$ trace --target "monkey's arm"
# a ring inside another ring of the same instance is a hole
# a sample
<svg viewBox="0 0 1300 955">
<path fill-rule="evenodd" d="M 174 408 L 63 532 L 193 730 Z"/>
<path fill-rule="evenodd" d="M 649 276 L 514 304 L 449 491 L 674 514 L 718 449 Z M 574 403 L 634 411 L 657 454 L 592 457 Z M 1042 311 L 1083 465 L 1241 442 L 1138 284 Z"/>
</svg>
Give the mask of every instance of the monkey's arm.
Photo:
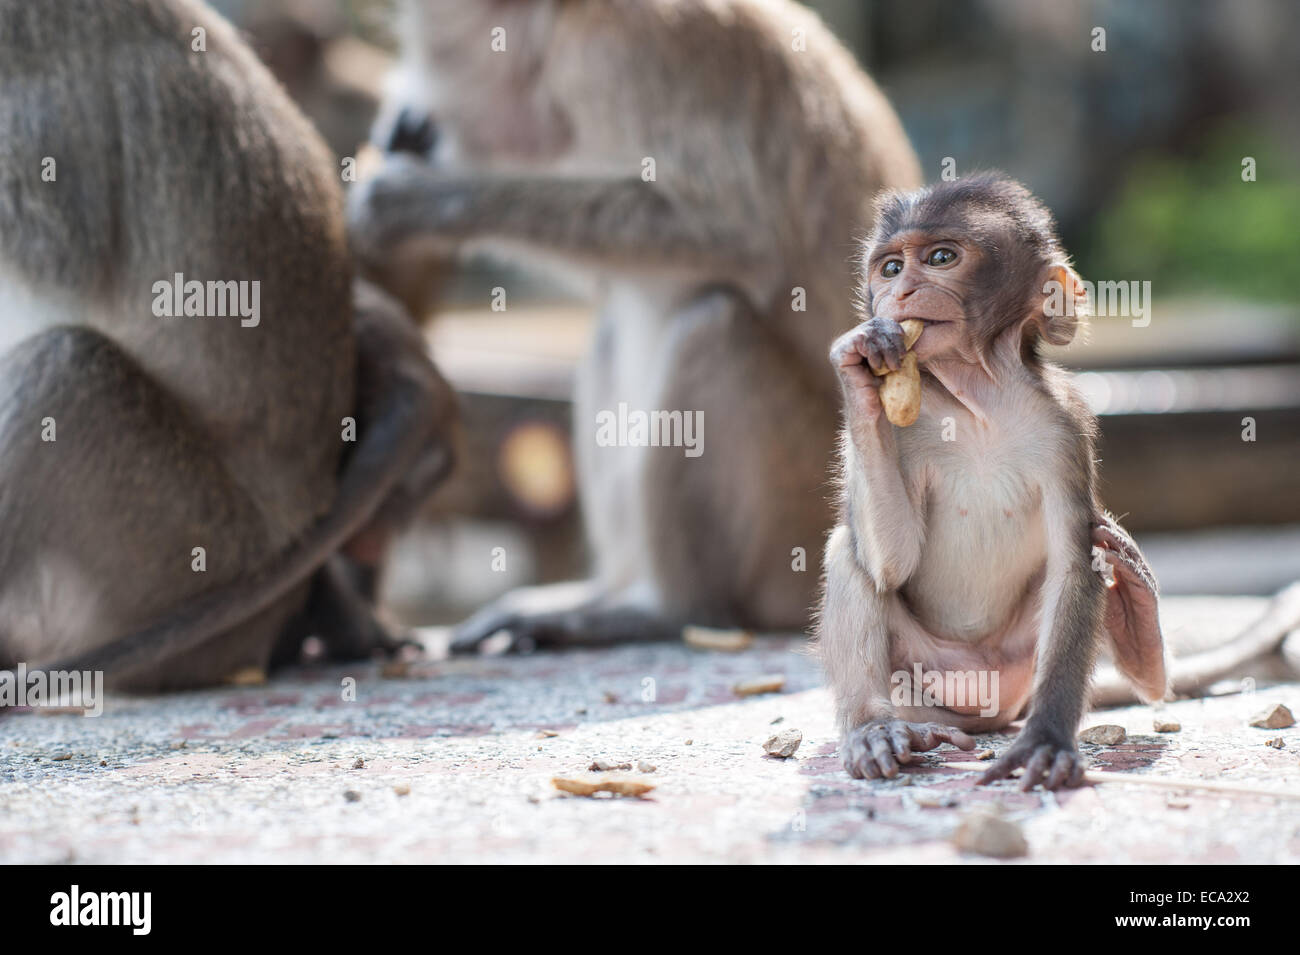
<svg viewBox="0 0 1300 955">
<path fill-rule="evenodd" d="M 733 223 L 707 202 L 682 202 L 658 184 L 634 178 L 488 177 L 452 177 L 433 167 L 403 159 L 392 161 L 372 178 L 354 187 L 349 198 L 350 236 L 357 254 L 367 261 L 382 261 L 404 244 L 424 240 L 446 243 L 492 240 L 520 243 L 594 262 L 631 266 L 679 266 L 702 269 L 723 277 L 752 273 L 765 259 L 756 230 Z"/>
<path fill-rule="evenodd" d="M 1048 789 L 1081 784 L 1084 769 L 1074 738 L 1085 709 L 1105 597 L 1103 581 L 1091 567 L 1091 494 L 1067 488 L 1045 488 L 1043 496 L 1044 522 L 1047 528 L 1048 554 L 1041 603 L 1035 687 L 1028 721 L 1011 747 L 982 777 L 982 784 L 1006 777 L 1016 768 L 1025 767 L 1021 785 L 1026 792 L 1040 782 Z"/>
<path fill-rule="evenodd" d="M 895 429 L 882 414 L 878 390 L 880 378 L 871 371 L 868 361 L 885 368 L 891 365 L 890 348 L 901 357 L 902 332 L 891 320 L 873 319 L 838 339 L 831 349 L 831 360 L 840 375 L 846 407 L 845 474 L 845 498 L 848 522 L 852 530 L 856 558 L 880 591 L 898 590 L 914 573 L 920 561 L 924 515 L 909 494 L 900 462 Z"/>
</svg>

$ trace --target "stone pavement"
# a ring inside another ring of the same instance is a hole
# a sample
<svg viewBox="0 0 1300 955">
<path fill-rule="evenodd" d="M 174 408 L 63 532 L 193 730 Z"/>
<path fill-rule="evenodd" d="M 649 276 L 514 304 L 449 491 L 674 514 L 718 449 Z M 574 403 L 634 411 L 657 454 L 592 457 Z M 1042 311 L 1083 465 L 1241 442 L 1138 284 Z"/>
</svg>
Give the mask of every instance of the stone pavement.
<svg viewBox="0 0 1300 955">
<path fill-rule="evenodd" d="M 949 766 L 973 757 L 945 747 L 892 781 L 870 783 L 848 779 L 836 756 L 830 701 L 802 639 L 772 637 L 740 653 L 702 652 L 673 644 L 522 657 L 421 661 L 386 679 L 379 664 L 293 670 L 268 684 L 151 698 L 111 696 L 99 719 L 29 710 L 0 715 L 0 862 L 160 863 L 173 862 L 987 862 L 957 853 L 948 837 L 971 808 L 997 805 L 1026 834 L 1030 862 L 1300 862 L 1300 800 L 1110 783 L 1059 794 L 1021 794 L 1009 783 L 977 789 L 974 772 Z M 1247 717 L 1275 700 L 1300 713 L 1300 683 L 1258 685 L 1252 692 L 1167 704 L 1160 715 L 1182 722 L 1181 733 L 1154 734 L 1150 706 L 1093 713 L 1088 722 L 1121 723 L 1131 735 L 1117 747 L 1084 746 L 1096 769 L 1234 782 L 1300 793 L 1300 729 L 1251 729 Z M 1264 601 L 1240 597 L 1212 602 L 1169 598 L 1163 610 L 1167 634 L 1175 644 L 1225 635 L 1257 614 Z M 573 797 L 554 790 L 552 776 L 583 776 L 596 759 L 655 766 L 654 772 L 629 774 L 657 784 L 647 798 Z M 762 741 L 789 727 L 803 731 L 803 745 L 789 761 L 764 756 Z M 731 690 L 736 681 L 764 674 L 784 674 L 784 692 L 740 699 Z M 981 736 L 980 744 L 1002 751 L 1010 736 Z M 346 679 L 355 679 L 355 701 L 344 700 Z"/>
</svg>

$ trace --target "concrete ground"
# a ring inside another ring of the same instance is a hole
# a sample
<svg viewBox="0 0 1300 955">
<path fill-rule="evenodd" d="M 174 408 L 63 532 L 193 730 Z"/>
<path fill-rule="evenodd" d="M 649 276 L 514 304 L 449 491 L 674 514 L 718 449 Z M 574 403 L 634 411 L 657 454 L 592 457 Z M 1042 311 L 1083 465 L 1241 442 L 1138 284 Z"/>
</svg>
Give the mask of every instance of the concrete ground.
<svg viewBox="0 0 1300 955">
<path fill-rule="evenodd" d="M 375 664 L 291 671 L 268 684 L 153 698 L 111 696 L 101 718 L 20 710 L 0 716 L 0 863 L 728 862 L 947 862 L 988 860 L 959 854 L 949 837 L 971 810 L 996 806 L 1025 833 L 1031 862 L 1300 862 L 1300 799 L 1143 786 L 1123 781 L 1159 777 L 1237 783 L 1300 795 L 1300 729 L 1251 729 L 1247 718 L 1269 703 L 1282 702 L 1300 714 L 1300 683 L 1246 684 L 1247 692 L 1167 704 L 1160 715 L 1181 722 L 1180 733 L 1153 734 L 1151 706 L 1092 713 L 1087 723 L 1118 723 L 1130 733 L 1121 745 L 1084 747 L 1095 769 L 1115 772 L 1119 781 L 1056 794 L 1020 794 L 1010 782 L 977 789 L 969 755 L 945 747 L 891 782 L 852 781 L 839 767 L 829 699 L 816 663 L 797 638 L 764 638 L 740 653 L 703 652 L 676 645 L 416 663 L 401 675 Z M 1259 613 L 1263 599 L 1168 599 L 1163 610 L 1166 634 L 1175 645 L 1226 637 Z M 564 796 L 550 783 L 554 776 L 580 776 L 596 758 L 634 765 L 629 775 L 657 786 L 645 798 Z M 786 728 L 802 731 L 802 746 L 788 761 L 764 756 L 763 739 Z M 784 691 L 741 699 L 732 692 L 735 682 L 764 674 L 784 675 Z M 1010 736 L 981 736 L 980 744 L 1001 752 Z M 347 679 L 355 679 L 355 700 L 344 700 Z"/>
</svg>

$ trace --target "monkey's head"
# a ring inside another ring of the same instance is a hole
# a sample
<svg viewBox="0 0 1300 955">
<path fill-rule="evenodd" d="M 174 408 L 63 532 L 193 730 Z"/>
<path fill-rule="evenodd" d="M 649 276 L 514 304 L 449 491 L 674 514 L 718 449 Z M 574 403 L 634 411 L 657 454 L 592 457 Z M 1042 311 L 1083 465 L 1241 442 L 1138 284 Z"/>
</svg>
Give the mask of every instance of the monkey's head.
<svg viewBox="0 0 1300 955">
<path fill-rule="evenodd" d="M 1039 340 L 1062 346 L 1072 340 L 1087 309 L 1087 295 L 1059 240 L 1051 213 L 1023 185 L 998 173 L 985 173 L 908 192 L 887 192 L 876 201 L 876 224 L 865 246 L 861 300 L 867 318 L 923 319 L 927 326 L 914 347 L 919 360 L 954 357 L 973 362 L 988 353 L 994 342 L 1011 328 L 1019 328 L 1020 353 L 1027 358 L 1036 355 Z"/>
</svg>

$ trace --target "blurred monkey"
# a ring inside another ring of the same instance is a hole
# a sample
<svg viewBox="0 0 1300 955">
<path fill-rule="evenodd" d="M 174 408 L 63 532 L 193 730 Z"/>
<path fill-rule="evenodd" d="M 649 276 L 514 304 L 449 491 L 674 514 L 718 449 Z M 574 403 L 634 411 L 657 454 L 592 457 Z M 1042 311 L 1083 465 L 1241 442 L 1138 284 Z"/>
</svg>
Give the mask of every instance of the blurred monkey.
<svg viewBox="0 0 1300 955">
<path fill-rule="evenodd" d="M 918 185 L 918 164 L 890 104 L 814 14 L 788 0 L 409 0 L 402 6 L 403 57 L 375 135 L 390 161 L 350 197 L 351 240 L 366 266 L 392 283 L 394 269 L 449 250 L 478 251 L 560 272 L 586 290 L 598 305 L 597 328 L 575 390 L 575 434 L 581 499 L 595 566 L 593 581 L 514 591 L 458 627 L 453 646 L 469 650 L 504 629 L 518 647 L 672 637 L 684 623 L 769 629 L 802 629 L 816 594 L 818 551 L 831 519 L 826 467 L 834 446 L 836 386 L 824 363 L 825 342 L 850 327 L 853 239 L 869 223 L 869 197 L 882 187 Z M 621 407 L 703 420 L 702 454 L 688 457 L 680 447 L 608 447 L 596 443 L 598 417 Z"/>
<path fill-rule="evenodd" d="M 0 664 L 103 670 L 115 685 L 150 690 L 214 684 L 238 670 L 293 656 L 303 632 L 290 622 L 325 607 L 350 608 L 352 615 L 314 613 L 328 643 L 345 656 L 388 642 L 331 555 L 367 534 L 384 533 L 411 495 L 425 493 L 449 462 L 450 391 L 410 336 L 409 321 L 392 300 L 354 283 L 344 232 L 340 178 L 318 136 L 227 23 L 195 0 L 0 0 L 0 608 Z M 348 418 L 356 418 L 356 445 L 339 471 Z"/>
</svg>

